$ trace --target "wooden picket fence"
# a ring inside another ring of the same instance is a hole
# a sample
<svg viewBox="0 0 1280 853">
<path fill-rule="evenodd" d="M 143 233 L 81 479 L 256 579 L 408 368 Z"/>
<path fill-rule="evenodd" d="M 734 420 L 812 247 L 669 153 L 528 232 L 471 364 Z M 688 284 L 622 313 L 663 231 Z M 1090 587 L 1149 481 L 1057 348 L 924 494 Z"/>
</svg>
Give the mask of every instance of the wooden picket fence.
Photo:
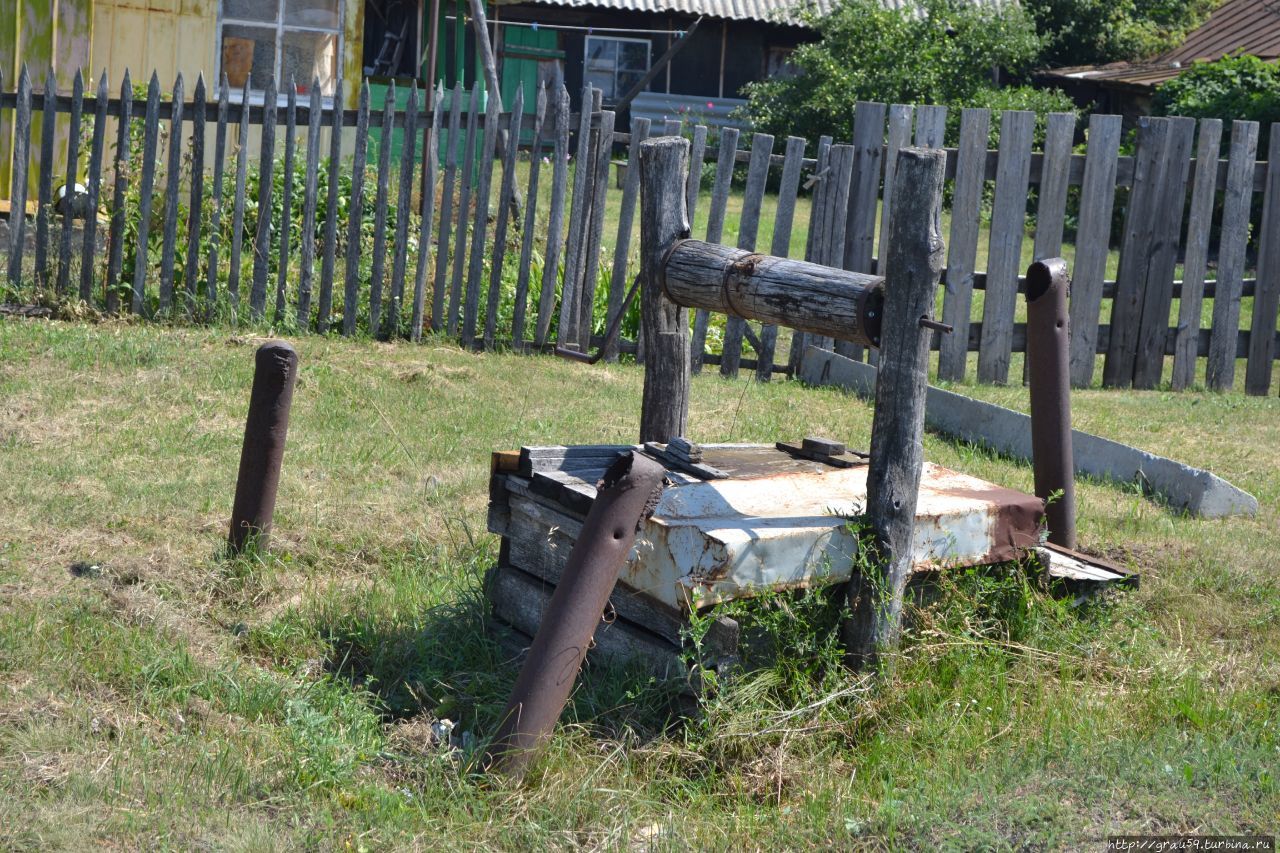
<svg viewBox="0 0 1280 853">
<path fill-rule="evenodd" d="M 540 90 L 531 108 L 519 99 L 503 114 L 477 89 L 434 92 L 431 111 L 415 86 L 398 109 L 394 88 L 376 105 L 364 80 L 354 110 L 343 108 L 343 86 L 327 107 L 314 80 L 303 104 L 294 85 L 234 97 L 225 80 L 211 95 L 201 77 L 188 100 L 181 76 L 166 100 L 153 73 L 144 98 L 135 98 L 129 77 L 112 98 L 104 76 L 89 98 L 78 75 L 71 95 L 43 96 L 24 69 L 14 92 L 0 87 L 0 168 L 11 166 L 7 299 L 76 297 L 105 311 L 197 320 L 269 319 L 288 328 L 419 340 L 425 330 L 455 337 L 466 347 L 546 350 L 556 343 L 587 351 L 621 310 L 636 269 L 638 170 L 629 168 L 619 189 L 609 179 L 616 150 L 627 163 L 648 135 L 682 133 L 691 139 L 690 222 L 697 210 L 703 161 L 715 164 L 704 238 L 786 256 L 797 224 L 797 199 L 812 192 L 804 256 L 814 262 L 870 273 L 884 254 L 896 152 L 902 145 L 946 146 L 947 108 L 858 103 L 850 142 L 788 138 L 778 154 L 774 137 L 669 121 L 659 128 L 638 117 L 623 134 L 593 89 L 582 96 L 590 108 L 574 115 L 564 86 Z M 963 380 L 973 351 L 979 381 L 1007 383 L 1013 354 L 1025 351 L 1026 325 L 1016 322 L 1024 242 L 1031 238 L 1037 259 L 1061 253 L 1072 187 L 1079 187 L 1071 304 L 1072 380 L 1091 385 L 1101 353 L 1104 387 L 1186 387 L 1196 382 L 1201 358 L 1208 388 L 1233 388 L 1238 359 L 1246 359 L 1244 387 L 1250 394 L 1268 394 L 1280 345 L 1275 327 L 1280 299 L 1280 132 L 1273 126 L 1267 161 L 1257 162 L 1259 125 L 1234 122 L 1227 160 L 1219 159 L 1222 122 L 1181 118 L 1140 120 L 1133 156 L 1121 156 L 1122 124 L 1118 116 L 1090 115 L 1085 151 L 1077 154 L 1075 116 L 1050 114 L 1042 151 L 1033 151 L 1034 113 L 1007 110 L 999 116 L 999 148 L 989 151 L 990 111 L 965 108 L 946 165 L 952 200 L 941 316 L 955 331 L 936 340 L 938 378 Z M 693 323 L 695 369 L 714 363 L 726 377 L 753 368 L 761 380 L 794 367 L 806 343 L 833 344 L 794 335 L 787 364 L 776 364 L 777 332 L 728 318 L 718 352 L 707 352 L 711 318 L 701 311 Z M 52 190 L 59 180 L 85 186 L 64 217 Z M 987 270 L 976 270 L 983 210 L 990 203 Z M 734 183 L 742 183 L 737 233 L 725 233 Z M 1108 252 L 1120 244 L 1118 275 L 1106 280 Z M 767 205 L 775 215 L 768 241 L 758 232 Z M 540 183 L 550 178 L 550 204 L 538 205 Z M 609 355 L 636 353 L 636 344 L 624 339 Z M 1034 226 L 1028 239 L 1028 196 L 1034 187 Z M 528 157 L 528 171 L 518 183 L 516 161 Z M 859 359 L 864 354 L 837 342 L 836 350 Z M 1251 306 L 1249 328 L 1240 329 L 1244 304 Z M 1205 299 L 1213 301 L 1208 325 L 1201 322 Z"/>
</svg>

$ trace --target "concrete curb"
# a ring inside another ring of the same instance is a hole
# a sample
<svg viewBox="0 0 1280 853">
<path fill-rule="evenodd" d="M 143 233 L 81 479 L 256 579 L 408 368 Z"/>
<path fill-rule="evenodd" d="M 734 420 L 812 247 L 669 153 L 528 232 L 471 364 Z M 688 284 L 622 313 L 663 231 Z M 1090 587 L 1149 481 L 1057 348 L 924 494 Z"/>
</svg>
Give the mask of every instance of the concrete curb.
<svg viewBox="0 0 1280 853">
<path fill-rule="evenodd" d="M 1198 517 L 1215 518 L 1236 515 L 1257 515 L 1258 499 L 1214 474 L 1095 435 L 1073 430 L 1073 448 L 1076 474 L 1129 483 L 1142 483 L 1144 490 L 1160 496 L 1171 506 Z M 1001 453 L 1031 461 L 1030 416 L 1009 409 L 932 386 L 927 391 L 926 426 L 942 434 L 985 445 Z M 876 367 L 810 346 L 804 355 L 797 377 L 811 385 L 840 387 L 864 397 L 875 397 Z"/>
</svg>

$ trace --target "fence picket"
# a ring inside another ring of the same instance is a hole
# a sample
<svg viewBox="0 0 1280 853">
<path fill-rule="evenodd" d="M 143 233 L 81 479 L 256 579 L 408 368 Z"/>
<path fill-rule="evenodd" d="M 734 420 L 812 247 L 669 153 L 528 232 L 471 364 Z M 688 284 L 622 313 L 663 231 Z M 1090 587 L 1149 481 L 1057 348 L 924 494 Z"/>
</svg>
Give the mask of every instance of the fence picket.
<svg viewBox="0 0 1280 853">
<path fill-rule="evenodd" d="M 220 79 L 215 138 L 213 176 L 211 205 L 209 250 L 207 266 L 206 309 L 210 314 L 216 310 L 219 256 L 222 235 L 223 187 L 225 163 L 227 130 L 229 115 L 229 82 L 225 72 Z"/>
<path fill-rule="evenodd" d="M 820 238 L 826 206 L 824 200 L 828 192 L 830 182 L 825 179 L 828 174 L 832 136 L 820 136 L 815 157 L 815 165 L 809 182 L 814 188 L 811 198 L 809 228 L 806 235 L 805 260 L 817 263 L 818 251 L 817 244 L 821 242 Z M 800 362 L 808 345 L 819 340 L 818 337 L 803 332 L 793 331 L 788 361 L 788 369 L 794 374 L 799 368 Z"/>
<path fill-rule="evenodd" d="M 524 351 L 528 303 L 528 288 L 531 272 L 530 267 L 535 229 L 538 197 L 538 180 L 542 159 L 540 155 L 542 134 L 547 104 L 547 87 L 545 82 L 538 88 L 531 139 L 529 176 L 523 227 L 521 231 L 521 245 L 514 299 L 512 334 L 513 347 L 518 351 Z"/>
<path fill-rule="evenodd" d="M 1096 362 L 1098 328 L 1109 249 L 1122 127 L 1122 117 L 1095 114 L 1090 118 L 1087 149 L 1080 198 L 1080 211 L 1069 307 L 1070 355 L 1070 373 L 1072 386 L 1087 387 L 1091 384 Z"/>
<path fill-rule="evenodd" d="M 787 138 L 783 168 L 780 180 L 770 253 L 779 257 L 789 257 L 794 215 L 806 141 L 802 138 L 793 136 Z M 760 338 L 761 346 L 758 353 L 756 372 L 757 381 L 768 382 L 772 377 L 778 330 L 776 325 L 766 324 L 761 327 Z"/>
<path fill-rule="evenodd" d="M 947 110 L 947 106 L 935 105 L 927 105 L 916 108 L 916 124 L 914 145 L 918 147 L 931 148 L 944 148 Z"/>
<path fill-rule="evenodd" d="M 362 82 L 360 90 L 354 143 L 351 198 L 348 208 L 348 223 L 344 282 L 343 335 L 350 336 L 355 333 L 357 320 L 359 288 L 358 274 L 361 251 L 364 202 L 364 185 L 366 169 L 370 99 L 369 85 L 367 79 Z"/>
<path fill-rule="evenodd" d="M 309 89 L 308 122 L 304 184 L 303 219 L 300 235 L 300 266 L 296 322 L 299 329 L 305 330 L 309 327 L 314 273 L 321 122 L 322 116 L 322 103 L 318 76 L 313 76 Z"/>
<path fill-rule="evenodd" d="M 1194 381 L 1211 230 L 1216 192 L 1217 169 L 1223 123 L 1218 119 L 1201 119 L 1200 125 L 1192 195 L 1188 220 L 1177 326 L 1174 333 L 1174 356 L 1171 388 L 1182 391 Z"/>
<path fill-rule="evenodd" d="M 1191 150 L 1196 124 L 1194 118 L 1169 118 L 1169 136 L 1157 186 L 1153 242 L 1147 252 L 1150 258 L 1141 307 L 1141 322 L 1136 343 L 1133 384 L 1138 389 L 1152 389 L 1158 385 L 1162 377 L 1168 336 L 1174 275 L 1178 258 Z"/>
<path fill-rule="evenodd" d="M 70 271 L 72 252 L 73 223 L 76 217 L 74 207 L 77 202 L 75 188 L 77 184 L 83 104 L 84 81 L 81 70 L 77 69 L 73 82 L 72 99 L 68 127 L 66 182 L 64 188 L 64 200 L 59 249 L 57 285 L 56 290 L 59 295 L 66 295 L 70 286 Z"/>
<path fill-rule="evenodd" d="M 450 115 L 446 140 L 446 158 L 437 244 L 431 328 L 437 332 L 446 327 L 445 322 L 447 277 L 449 266 L 449 248 L 452 225 L 453 200 L 458 162 L 459 139 L 463 90 L 461 82 L 457 82 L 451 94 Z M 450 334 L 457 329 L 454 323 L 448 323 Z"/>
<path fill-rule="evenodd" d="M 897 150 L 910 144 L 914 111 L 911 105 L 895 104 L 888 107 L 887 153 L 885 157 L 882 198 L 878 258 L 882 259 L 887 257 L 889 230 L 889 223 L 892 211 L 892 189 L 896 173 Z"/>
<path fill-rule="evenodd" d="M 416 162 L 418 107 L 418 89 L 415 81 L 411 87 L 406 105 L 397 198 L 395 239 L 392 251 L 393 267 L 389 300 L 383 322 L 383 335 L 389 339 L 399 336 L 409 248 L 408 243 L 408 230 L 412 207 L 413 176 Z M 384 136 L 391 132 L 384 127 Z M 425 246 L 419 246 L 419 251 L 425 251 Z"/>
<path fill-rule="evenodd" d="M 1034 240 L 1034 258 L 1038 260 L 1056 257 L 1061 253 L 1075 122 L 1075 113 L 1050 113 L 1047 118 L 1041 175 L 1036 212 L 1036 226 Z"/>
<path fill-rule="evenodd" d="M 268 279 L 270 263 L 270 244 L 272 201 L 274 190 L 274 160 L 276 127 L 278 122 L 277 107 L 277 81 L 273 75 L 268 80 L 264 92 L 263 120 L 260 137 L 259 172 L 259 193 L 254 248 L 254 257 L 250 306 L 253 320 L 261 320 L 265 314 Z"/>
<path fill-rule="evenodd" d="M 554 310 L 556 285 L 561 254 L 564 244 L 564 209 L 567 186 L 567 157 L 569 146 L 570 99 L 567 88 L 560 84 L 558 102 L 555 110 L 556 134 L 553 155 L 553 182 L 549 218 L 547 242 L 541 286 L 538 317 L 535 333 L 535 346 L 541 347 L 547 340 Z"/>
<path fill-rule="evenodd" d="M 421 340 L 424 323 L 427 278 L 429 269 L 429 253 L 435 208 L 435 190 L 438 165 L 438 149 L 440 132 L 443 95 L 443 83 L 437 85 L 434 96 L 430 98 L 431 114 L 431 123 L 423 141 L 424 150 L 423 157 L 422 202 L 419 236 L 419 247 L 415 278 L 414 300 L 411 323 L 411 340 L 416 343 Z M 433 316 L 432 329 L 436 322 Z"/>
<path fill-rule="evenodd" d="M 180 192 L 182 149 L 182 128 L 185 97 L 185 86 L 183 76 L 180 71 L 175 79 L 171 101 L 171 118 L 167 143 L 168 148 L 162 234 L 162 245 L 159 296 L 159 311 L 167 314 L 172 308 L 174 295 L 176 254 L 178 201 Z"/>
<path fill-rule="evenodd" d="M 1222 216 L 1217 279 L 1206 371 L 1206 386 L 1212 390 L 1230 390 L 1234 382 L 1237 340 L 1239 335 L 1240 305 L 1253 189 L 1252 174 L 1258 146 L 1259 124 L 1251 121 L 1233 121 Z"/>
<path fill-rule="evenodd" d="M 109 236 L 109 253 L 106 286 L 106 309 L 109 314 L 115 314 L 118 310 L 122 287 L 123 239 L 126 212 L 125 207 L 126 194 L 131 177 L 127 169 L 131 145 L 130 127 L 132 107 L 132 86 L 129 70 L 125 69 L 121 85 L 120 114 L 117 124 L 117 134 L 113 170 L 113 197 Z"/>
<path fill-rule="evenodd" d="M 1246 394 L 1262 396 L 1269 392 L 1274 362 L 1277 314 L 1280 309 L 1280 121 L 1270 126 L 1267 172 L 1258 257 L 1257 282 L 1253 306 L 1245 380 Z"/>
<path fill-rule="evenodd" d="M 1022 245 L 1025 232 L 1025 213 L 1035 116 L 1034 112 L 1006 110 L 1002 113 L 999 154 L 990 236 L 988 269 L 984 299 L 982 342 L 978 362 L 978 375 L 982 382 L 1007 383 L 1011 354 L 1011 345 Z"/>
<path fill-rule="evenodd" d="M 395 81 L 391 80 L 385 91 L 380 133 L 378 162 L 375 174 L 374 230 L 373 235 L 370 280 L 369 315 L 368 326 L 370 334 L 375 337 L 381 337 L 382 303 L 387 249 L 386 242 L 386 229 L 391 178 L 391 165 L 390 156 L 394 138 L 394 120 L 396 105 Z"/>
<path fill-rule="evenodd" d="M 233 319 L 238 315 L 240 295 L 241 258 L 243 239 L 248 156 L 250 106 L 250 94 L 249 81 L 245 80 L 240 105 L 241 114 L 239 124 L 236 177 L 234 190 L 233 215 L 227 287 L 231 311 Z"/>
<path fill-rule="evenodd" d="M 737 242 L 738 248 L 755 251 L 761 210 L 775 140 L 771 134 L 756 133 L 752 136 L 750 161 L 744 195 Z M 721 377 L 737 379 L 740 367 L 743 336 L 747 329 L 746 321 L 739 317 L 729 316 L 727 320 L 720 367 Z"/>
<path fill-rule="evenodd" d="M 187 242 L 183 272 L 183 281 L 185 289 L 185 308 L 188 319 L 193 316 L 196 302 L 199 265 L 199 250 L 202 233 L 205 171 L 204 162 L 207 95 L 204 74 L 199 73 L 193 92 L 192 115 L 190 196 L 187 223 Z"/>
<path fill-rule="evenodd" d="M 609 168 L 613 143 L 616 114 L 611 111 L 600 111 L 600 128 L 595 135 L 592 166 L 594 172 L 591 182 L 591 206 L 583 250 L 582 280 L 578 327 L 580 351 L 587 351 L 590 347 L 591 335 L 593 330 L 594 304 L 599 276 L 600 255 L 602 244 Z"/>
<path fill-rule="evenodd" d="M 327 172 L 326 209 L 322 258 L 321 283 L 317 316 L 317 328 L 320 333 L 327 333 L 331 324 L 333 294 L 336 268 L 336 252 L 338 240 L 338 200 L 343 128 L 344 81 L 339 78 L 336 82 L 330 121 L 330 153 Z"/>
<path fill-rule="evenodd" d="M 26 202 L 30 149 L 31 113 L 31 82 L 25 62 L 20 73 L 16 103 L 10 179 L 10 248 L 8 274 L 10 285 L 17 287 L 21 282 L 23 258 L 25 250 Z"/>
<path fill-rule="evenodd" d="M 137 242 L 131 308 L 133 314 L 142 314 L 145 306 L 146 283 L 149 260 L 149 237 L 152 209 L 156 154 L 158 139 L 158 119 L 160 95 L 158 75 L 153 72 L 148 85 L 146 113 L 143 134 L 143 149 L 137 234 Z"/>
<path fill-rule="evenodd" d="M 50 267 L 49 259 L 50 219 L 53 206 L 52 189 L 54 170 L 54 144 L 57 133 L 57 86 L 53 68 L 49 67 L 46 73 L 44 88 L 44 98 L 41 113 L 41 140 L 39 156 L 39 175 L 37 183 L 37 212 L 35 226 L 34 262 L 36 280 L 48 287 Z"/>
<path fill-rule="evenodd" d="M 571 201 L 565 258 L 565 270 L 562 287 L 560 313 L 557 338 L 561 342 L 567 344 L 577 341 L 578 294 L 581 275 L 584 224 L 589 211 L 590 189 L 589 185 L 592 169 L 586 165 L 590 160 L 591 144 L 591 108 L 594 104 L 596 90 L 588 84 L 583 91 L 576 142 L 577 148 L 574 163 L 573 197 Z"/>
<path fill-rule="evenodd" d="M 846 242 L 842 266 L 850 270 L 869 273 L 873 271 L 877 214 L 879 207 L 879 191 L 884 162 L 883 156 L 885 135 L 886 105 L 859 100 L 855 106 L 853 143 L 855 150 L 855 169 L 848 207 L 848 220 L 846 224 Z"/>
<path fill-rule="evenodd" d="M 522 131 L 524 107 L 523 86 L 517 90 L 510 114 L 506 149 L 504 153 L 494 240 L 491 256 L 491 268 L 484 329 L 484 348 L 490 351 L 494 348 L 497 318 L 500 305 L 501 289 L 501 280 L 507 248 L 507 234 L 511 202 L 515 192 L 515 168 L 520 137 Z M 536 197 L 529 202 L 530 206 L 536 205 Z"/>
<path fill-rule="evenodd" d="M 990 111 L 982 108 L 967 108 L 962 111 L 945 281 L 942 321 L 953 327 L 952 333 L 941 336 L 938 373 L 939 380 L 962 381 L 967 373 L 967 359 L 973 288 L 985 177 L 985 167 L 990 124 Z"/>
<path fill-rule="evenodd" d="M 463 161 L 453 256 L 453 265 L 450 292 L 449 321 L 448 329 L 450 336 L 458 335 L 458 325 L 462 311 L 464 266 L 467 261 L 468 222 L 471 202 L 471 184 L 474 172 L 478 101 L 482 86 L 478 82 L 473 85 L 468 110 L 465 140 L 463 148 Z"/>
<path fill-rule="evenodd" d="M 735 162 L 739 132 L 737 128 L 727 127 L 721 129 L 715 177 L 710 202 L 706 234 L 706 242 L 719 243 L 722 239 L 725 215 Z M 709 322 L 709 311 L 699 308 L 695 315 L 691 347 L 691 368 L 694 375 L 700 373 L 704 362 L 706 340 Z"/>
<path fill-rule="evenodd" d="M 96 92 L 93 133 L 90 144 L 89 167 L 87 178 L 87 202 L 82 245 L 79 287 L 79 298 L 89 304 L 93 298 L 94 272 L 97 244 L 97 225 L 99 202 L 101 194 L 102 164 L 104 157 L 108 99 L 108 83 L 105 71 L 101 74 Z"/>
<path fill-rule="evenodd" d="M 686 183 L 686 203 L 688 220 L 692 229 L 696 216 L 708 135 L 708 127 L 700 124 L 694 126 L 690 157 L 690 169 Z"/>
<path fill-rule="evenodd" d="M 488 215 L 490 206 L 491 184 L 494 162 L 494 151 L 498 137 L 498 98 L 487 98 L 478 168 L 479 172 L 475 191 L 474 212 L 464 308 L 464 320 L 461 335 L 462 346 L 469 349 L 474 346 L 477 326 Z"/>
<path fill-rule="evenodd" d="M 283 165 L 281 200 L 281 218 L 279 230 L 279 251 L 274 313 L 277 323 L 283 319 L 286 309 L 286 292 L 288 288 L 292 229 L 292 193 L 294 176 L 297 120 L 297 79 L 291 76 L 288 84 L 286 112 L 285 149 Z"/>
<path fill-rule="evenodd" d="M 611 323 L 621 310 L 627 283 L 630 249 L 639 184 L 639 169 L 631 166 L 637 163 L 640 144 L 650 136 L 651 119 L 633 116 L 628 147 L 628 164 L 619 211 L 619 222 L 611 274 L 607 314 L 607 321 Z M 605 352 L 605 359 L 612 362 L 618 359 L 618 342 L 612 341 Z M 697 159 L 691 159 L 691 175 L 701 165 Z"/>
</svg>

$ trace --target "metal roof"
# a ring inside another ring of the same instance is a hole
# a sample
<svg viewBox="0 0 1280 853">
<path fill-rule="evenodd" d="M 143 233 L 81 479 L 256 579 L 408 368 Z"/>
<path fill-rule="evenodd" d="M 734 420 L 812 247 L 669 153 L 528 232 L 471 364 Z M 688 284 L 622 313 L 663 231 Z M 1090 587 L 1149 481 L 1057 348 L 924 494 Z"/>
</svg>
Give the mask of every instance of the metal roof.
<svg viewBox="0 0 1280 853">
<path fill-rule="evenodd" d="M 1212 61 L 1234 53 L 1252 54 L 1268 61 L 1280 61 L 1280 0 L 1229 0 L 1214 11 L 1203 25 L 1191 32 L 1179 46 L 1148 61 L 1142 62 L 1118 62 L 1105 65 L 1058 68 L 1044 73 L 1041 77 L 1093 81 L 1116 86 L 1143 89 L 1150 89 L 1179 75 L 1187 66 L 1196 61 Z"/>
<path fill-rule="evenodd" d="M 835 4 L 834 0 L 535 0 L 536 4 L 560 7 L 606 9 L 661 14 L 680 14 L 730 20 L 748 20 L 801 26 L 801 11 L 810 8 L 823 16 L 830 14 Z M 898 9 L 915 7 L 915 0 L 879 0 L 884 7 Z M 1016 0 L 969 0 L 973 5 L 997 8 L 1012 4 Z"/>
</svg>

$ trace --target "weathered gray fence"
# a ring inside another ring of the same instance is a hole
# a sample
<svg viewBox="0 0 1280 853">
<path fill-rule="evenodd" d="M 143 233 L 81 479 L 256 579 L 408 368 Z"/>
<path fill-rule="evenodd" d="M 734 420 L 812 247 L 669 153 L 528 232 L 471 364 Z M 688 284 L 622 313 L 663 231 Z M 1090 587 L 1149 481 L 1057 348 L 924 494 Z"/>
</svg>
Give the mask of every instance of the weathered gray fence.
<svg viewBox="0 0 1280 853">
<path fill-rule="evenodd" d="M 698 209 L 703 162 L 714 163 L 697 236 L 785 256 L 796 232 L 804 234 L 805 260 L 871 273 L 884 252 L 896 150 L 903 146 L 946 147 L 951 213 L 941 313 L 954 332 L 935 338 L 938 378 L 955 381 L 970 375 L 970 352 L 980 381 L 1004 383 L 1027 335 L 1016 314 L 1027 247 L 1035 258 L 1058 254 L 1074 235 L 1071 323 L 1073 383 L 1084 386 L 1099 378 L 1107 387 L 1188 387 L 1202 374 L 1209 388 L 1233 388 L 1240 359 L 1247 392 L 1268 394 L 1280 348 L 1275 327 L 1280 300 L 1280 132 L 1273 132 L 1266 161 L 1258 161 L 1258 124 L 1234 122 L 1226 160 L 1218 156 L 1224 130 L 1217 120 L 1143 119 L 1132 156 L 1122 156 L 1120 118 L 1094 114 L 1084 134 L 1070 113 L 1048 116 L 1042 150 L 1033 150 L 1034 114 L 965 109 L 949 141 L 946 108 L 858 103 L 851 141 L 786 139 L 725 128 L 712 138 L 706 127 L 636 119 L 626 134 L 590 91 L 582 99 L 592 108 L 572 115 L 564 87 L 546 89 L 500 116 L 480 91 L 413 91 L 400 109 L 393 88 L 375 99 L 366 80 L 344 110 L 346 86 L 326 103 L 315 82 L 300 102 L 295 84 L 256 93 L 179 80 L 165 93 L 154 73 L 142 98 L 126 76 L 114 98 L 105 79 L 52 97 L 25 69 L 17 83 L 0 81 L 0 114 L 12 113 L 13 138 L 0 139 L 0 197 L 8 168 L 7 300 L 78 298 L 100 309 L 167 318 L 270 321 L 281 327 L 419 339 L 425 330 L 454 336 L 467 346 L 544 350 L 558 343 L 583 350 L 596 345 L 640 267 L 635 237 L 638 169 L 614 185 L 609 170 L 648 136 L 681 133 L 692 139 L 689 214 Z M 698 313 L 691 324 L 694 367 L 716 362 L 725 377 L 753 368 L 762 380 L 793 365 L 808 337 L 794 334 L 789 365 L 776 365 L 777 330 Z M 499 129 L 513 124 L 529 130 L 534 143 L 518 151 L 518 133 L 499 151 Z M 644 355 L 626 339 L 606 353 Z M 1113 245 L 1120 248 L 1115 280 L 1106 278 Z M 840 342 L 839 352 L 862 359 L 859 349 Z M 60 201 L 56 187 L 84 185 Z M 998 146 L 989 149 L 990 130 L 998 123 Z"/>
</svg>

